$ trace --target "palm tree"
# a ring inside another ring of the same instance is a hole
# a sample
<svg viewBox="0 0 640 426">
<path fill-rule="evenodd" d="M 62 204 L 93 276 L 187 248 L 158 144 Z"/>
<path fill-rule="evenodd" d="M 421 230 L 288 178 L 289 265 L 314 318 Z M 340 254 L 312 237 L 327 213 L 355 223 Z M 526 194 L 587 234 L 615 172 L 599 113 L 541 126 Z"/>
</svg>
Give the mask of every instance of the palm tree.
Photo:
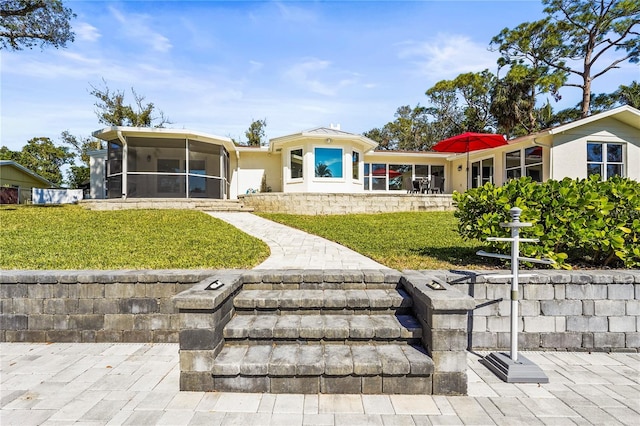
<svg viewBox="0 0 640 426">
<path fill-rule="evenodd" d="M 325 163 L 321 162 L 316 165 L 315 172 L 315 177 L 333 177 L 332 174 L 331 170 L 329 168 Z"/>
</svg>

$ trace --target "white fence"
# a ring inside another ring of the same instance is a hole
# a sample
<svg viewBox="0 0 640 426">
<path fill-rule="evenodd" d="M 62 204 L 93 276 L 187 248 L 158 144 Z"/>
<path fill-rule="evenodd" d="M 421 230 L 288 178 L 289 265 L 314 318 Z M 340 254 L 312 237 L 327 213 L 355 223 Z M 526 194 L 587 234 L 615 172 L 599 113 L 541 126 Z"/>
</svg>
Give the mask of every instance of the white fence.
<svg viewBox="0 0 640 426">
<path fill-rule="evenodd" d="M 32 204 L 74 204 L 83 199 L 83 189 L 54 189 L 32 188 Z"/>
</svg>

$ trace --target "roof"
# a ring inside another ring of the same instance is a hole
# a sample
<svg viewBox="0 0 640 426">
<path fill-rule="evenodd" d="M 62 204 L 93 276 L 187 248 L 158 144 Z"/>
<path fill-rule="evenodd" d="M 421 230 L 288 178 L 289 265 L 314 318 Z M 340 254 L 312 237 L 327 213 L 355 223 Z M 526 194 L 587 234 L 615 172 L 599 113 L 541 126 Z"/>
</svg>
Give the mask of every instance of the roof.
<svg viewBox="0 0 640 426">
<path fill-rule="evenodd" d="M 8 166 L 13 167 L 27 174 L 46 185 L 53 187 L 57 187 L 58 186 L 43 177 L 37 174 L 31 170 L 12 160 L 0 160 L 0 166 Z"/>
<path fill-rule="evenodd" d="M 119 134 L 123 136 L 145 137 L 168 138 L 175 137 L 198 140 L 203 142 L 214 143 L 222 145 L 229 151 L 235 151 L 235 145 L 231 139 L 227 137 L 214 135 L 201 132 L 184 129 L 140 127 L 113 126 L 92 132 L 92 136 L 107 141 L 118 139 Z"/>
<path fill-rule="evenodd" d="M 297 133 L 270 139 L 270 149 L 275 150 L 281 145 L 291 142 L 298 141 L 301 139 L 325 139 L 348 140 L 355 141 L 362 145 L 367 151 L 375 148 L 378 144 L 378 143 L 362 135 L 348 132 L 333 128 L 319 127 L 314 128 Z"/>
<path fill-rule="evenodd" d="M 593 115 L 565 124 L 549 129 L 548 130 L 549 134 L 556 134 L 587 124 L 606 118 L 610 117 L 630 126 L 640 129 L 640 110 L 634 108 L 628 105 L 625 105 L 620 107 Z"/>
</svg>

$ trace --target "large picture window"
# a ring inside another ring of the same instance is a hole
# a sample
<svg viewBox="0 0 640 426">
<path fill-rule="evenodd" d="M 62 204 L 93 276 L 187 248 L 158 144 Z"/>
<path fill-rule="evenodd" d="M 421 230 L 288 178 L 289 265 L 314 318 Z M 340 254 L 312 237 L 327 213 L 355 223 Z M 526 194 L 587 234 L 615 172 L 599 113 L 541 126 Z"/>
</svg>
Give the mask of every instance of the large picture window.
<svg viewBox="0 0 640 426">
<path fill-rule="evenodd" d="M 303 178 L 303 151 L 300 147 L 300 149 L 295 149 L 290 151 L 290 179 L 299 179 Z"/>
<path fill-rule="evenodd" d="M 315 178 L 343 178 L 343 152 L 341 148 L 315 148 L 314 152 L 315 156 Z"/>
<path fill-rule="evenodd" d="M 595 175 L 599 175 L 603 180 L 611 178 L 613 176 L 624 176 L 624 150 L 623 144 L 615 143 L 587 143 L 587 176 Z"/>
</svg>

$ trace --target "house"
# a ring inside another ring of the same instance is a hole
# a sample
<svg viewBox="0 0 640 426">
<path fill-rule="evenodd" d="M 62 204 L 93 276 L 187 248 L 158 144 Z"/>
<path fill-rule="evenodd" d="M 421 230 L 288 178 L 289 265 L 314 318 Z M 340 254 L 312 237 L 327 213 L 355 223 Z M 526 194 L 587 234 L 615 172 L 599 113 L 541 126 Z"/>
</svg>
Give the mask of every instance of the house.
<svg viewBox="0 0 640 426">
<path fill-rule="evenodd" d="M 32 188 L 55 188 L 56 185 L 27 168 L 12 160 L 0 160 L 0 204 L 23 204 L 31 201 L 31 194 Z"/>
<path fill-rule="evenodd" d="M 268 147 L 237 146 L 230 138 L 186 130 L 154 128 L 111 127 L 94 132 L 94 136 L 107 142 L 107 149 L 91 153 L 92 194 L 97 198 L 184 198 L 237 199 L 239 195 L 253 192 L 310 193 L 407 193 L 413 180 L 423 177 L 438 177 L 440 192 L 462 191 L 490 182 L 500 185 L 512 178 L 528 176 L 537 181 L 567 178 L 584 178 L 591 174 L 598 174 L 606 178 L 616 174 L 640 180 L 640 111 L 629 106 L 624 106 L 567 124 L 511 140 L 505 146 L 463 154 L 431 152 L 376 151 L 377 143 L 363 136 L 343 131 L 337 126 L 321 127 L 271 139 Z M 95 191 L 104 182 L 105 190 Z"/>
</svg>

